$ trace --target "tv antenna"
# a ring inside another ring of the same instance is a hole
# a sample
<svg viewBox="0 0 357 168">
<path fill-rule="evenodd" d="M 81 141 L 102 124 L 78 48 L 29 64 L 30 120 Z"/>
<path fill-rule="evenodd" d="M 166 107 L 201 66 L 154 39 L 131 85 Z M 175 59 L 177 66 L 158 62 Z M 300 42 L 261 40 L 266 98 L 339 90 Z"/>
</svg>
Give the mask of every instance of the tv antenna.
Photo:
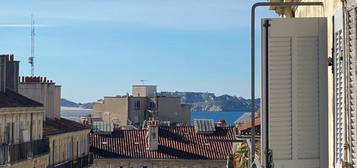
<svg viewBox="0 0 357 168">
<path fill-rule="evenodd" d="M 146 84 L 144 83 L 148 81 L 146 80 L 140 80 L 142 83 L 142 85 Z"/>
<path fill-rule="evenodd" d="M 34 26 L 35 22 L 32 14 L 31 16 L 31 55 L 28 59 L 28 61 L 31 66 L 31 76 L 34 76 L 34 57 L 35 41 L 35 24 Z"/>
</svg>

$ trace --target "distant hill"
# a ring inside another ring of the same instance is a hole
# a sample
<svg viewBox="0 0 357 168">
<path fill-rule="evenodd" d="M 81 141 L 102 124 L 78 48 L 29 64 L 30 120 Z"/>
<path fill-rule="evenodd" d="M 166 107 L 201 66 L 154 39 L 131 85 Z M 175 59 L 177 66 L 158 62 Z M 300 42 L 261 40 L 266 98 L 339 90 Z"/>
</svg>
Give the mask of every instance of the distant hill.
<svg viewBox="0 0 357 168">
<path fill-rule="evenodd" d="M 67 99 L 63 99 L 62 97 L 61 102 L 61 106 L 64 107 L 79 107 L 79 104 L 76 103 L 68 100 Z"/>
<path fill-rule="evenodd" d="M 158 95 L 165 96 L 170 96 L 179 97 L 182 99 L 182 103 L 189 104 L 193 105 L 192 106 L 191 110 L 194 111 L 250 111 L 251 102 L 250 99 L 245 99 L 241 97 L 226 95 L 217 96 L 213 93 L 195 92 L 162 92 Z M 260 99 L 256 99 L 256 108 L 258 108 L 260 104 Z"/>
<path fill-rule="evenodd" d="M 77 107 L 87 109 L 92 109 L 93 107 L 94 102 L 93 104 L 93 102 L 87 103 L 76 103 L 72 101 L 62 98 L 61 101 L 61 106 L 64 107 Z"/>
<path fill-rule="evenodd" d="M 161 96 L 174 97 L 181 97 L 182 103 L 187 104 L 191 104 L 192 106 L 191 110 L 194 111 L 250 111 L 251 102 L 250 99 L 245 99 L 241 97 L 226 95 L 217 96 L 213 93 L 197 92 L 162 92 L 157 94 Z M 88 103 L 76 103 L 65 99 L 61 99 L 61 105 L 64 107 L 80 107 L 86 109 L 92 109 L 94 102 Z M 260 104 L 260 99 L 256 99 L 256 108 L 258 108 Z"/>
</svg>

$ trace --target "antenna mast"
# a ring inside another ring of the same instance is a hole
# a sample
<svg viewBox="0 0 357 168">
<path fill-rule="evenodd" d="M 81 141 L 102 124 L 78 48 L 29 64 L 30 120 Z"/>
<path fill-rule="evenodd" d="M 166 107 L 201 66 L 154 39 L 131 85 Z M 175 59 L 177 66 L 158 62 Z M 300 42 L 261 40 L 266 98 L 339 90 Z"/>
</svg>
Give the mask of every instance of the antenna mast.
<svg viewBox="0 0 357 168">
<path fill-rule="evenodd" d="M 142 83 L 142 85 L 145 85 L 145 82 L 148 80 L 140 80 Z"/>
<path fill-rule="evenodd" d="M 35 25 L 34 19 L 32 14 L 31 16 L 31 55 L 28 60 L 28 61 L 31 65 L 31 75 L 34 76 L 34 51 L 35 47 L 34 49 L 35 45 L 35 27 L 34 23 Z"/>
</svg>

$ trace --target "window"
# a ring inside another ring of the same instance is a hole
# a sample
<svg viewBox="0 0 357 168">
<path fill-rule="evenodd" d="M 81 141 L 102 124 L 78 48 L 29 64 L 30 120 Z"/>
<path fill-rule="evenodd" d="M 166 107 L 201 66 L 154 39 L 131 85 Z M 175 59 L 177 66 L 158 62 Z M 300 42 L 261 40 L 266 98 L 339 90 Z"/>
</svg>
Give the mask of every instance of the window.
<svg viewBox="0 0 357 168">
<path fill-rule="evenodd" d="M 136 110 L 140 110 L 140 101 L 139 100 L 135 102 L 135 108 Z"/>
</svg>

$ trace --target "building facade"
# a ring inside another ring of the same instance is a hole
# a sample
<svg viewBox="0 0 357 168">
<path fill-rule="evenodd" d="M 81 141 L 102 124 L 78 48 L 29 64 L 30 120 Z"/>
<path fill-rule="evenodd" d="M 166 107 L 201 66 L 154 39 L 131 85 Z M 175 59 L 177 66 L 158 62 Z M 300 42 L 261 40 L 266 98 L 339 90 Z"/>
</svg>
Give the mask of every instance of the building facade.
<svg viewBox="0 0 357 168">
<path fill-rule="evenodd" d="M 62 118 L 58 119 L 47 119 L 44 123 L 44 136 L 48 137 L 49 141 L 50 148 L 49 157 L 49 167 L 61 168 L 72 167 L 88 167 L 90 158 L 89 155 L 89 135 L 90 129 L 74 121 L 69 120 Z"/>
<path fill-rule="evenodd" d="M 270 7 L 270 9 L 275 10 L 277 14 L 283 17 L 293 17 L 297 18 L 302 17 L 325 17 L 327 20 L 327 48 L 326 55 L 330 60 L 328 70 L 328 116 L 329 120 L 328 127 L 328 141 L 329 139 L 328 151 L 329 157 L 328 162 L 328 166 L 337 168 L 344 167 L 357 167 L 357 125 L 356 120 L 357 100 L 356 96 L 357 90 L 357 55 L 356 57 L 357 41 L 356 37 L 357 29 L 357 0 L 317 0 L 317 2 L 323 2 L 323 6 L 316 6 Z M 291 0 L 269 0 L 272 2 L 288 2 Z M 307 0 L 298 0 L 298 2 L 311 2 Z"/>
<path fill-rule="evenodd" d="M 90 128 L 84 126 L 74 121 L 61 118 L 60 113 L 61 86 L 50 80 L 48 80 L 44 77 L 22 77 L 19 84 L 19 92 L 24 95 L 30 98 L 38 101 L 44 104 L 45 112 L 43 126 L 43 135 L 49 139 L 49 156 L 48 161 L 49 167 L 61 168 L 68 167 L 86 167 L 89 163 L 89 136 Z"/>
<path fill-rule="evenodd" d="M 104 99 L 94 104 L 93 109 L 92 118 L 100 118 L 104 121 L 108 122 L 112 122 L 117 125 L 121 126 L 132 125 L 141 126 L 145 120 L 147 120 L 150 118 L 155 118 L 161 121 L 168 121 L 172 124 L 178 124 L 189 125 L 190 121 L 190 105 L 181 104 L 181 99 L 177 97 L 169 97 L 157 96 L 156 91 L 156 86 L 147 85 L 133 85 L 133 96 L 104 97 Z"/>
<path fill-rule="evenodd" d="M 56 85 L 56 83 L 51 80 L 48 80 L 44 77 L 27 77 L 27 76 L 21 78 L 18 89 L 19 93 L 36 101 L 40 102 L 44 104 L 45 112 L 45 118 L 51 118 L 49 119 L 59 118 L 60 116 L 60 109 L 61 87 L 60 85 Z"/>
<path fill-rule="evenodd" d="M 43 119 L 44 109 L 42 104 L 28 98 L 17 93 L 18 77 L 18 61 L 14 61 L 13 55 L 0 55 L 0 112 L 0 166 L 9 167 L 33 167 L 46 168 L 48 165 L 49 140 L 43 137 Z"/>
</svg>

